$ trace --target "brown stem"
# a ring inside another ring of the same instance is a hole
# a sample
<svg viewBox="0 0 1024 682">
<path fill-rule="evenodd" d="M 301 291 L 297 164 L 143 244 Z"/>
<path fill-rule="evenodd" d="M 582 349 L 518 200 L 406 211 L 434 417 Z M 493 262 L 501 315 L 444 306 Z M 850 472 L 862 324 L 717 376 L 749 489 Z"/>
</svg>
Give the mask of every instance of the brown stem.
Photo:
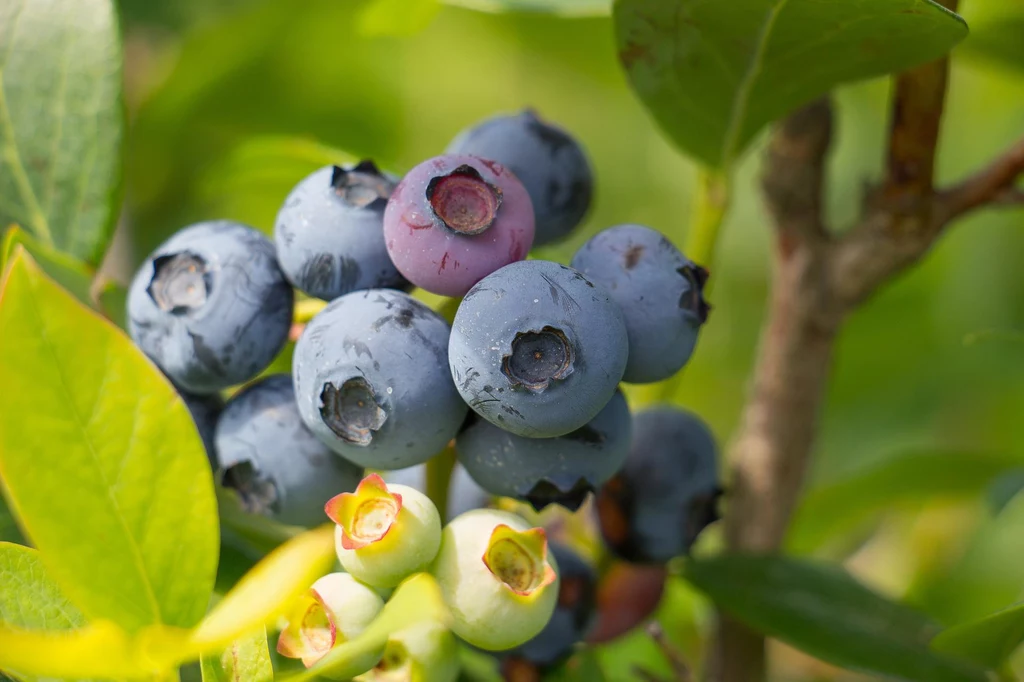
<svg viewBox="0 0 1024 682">
<path fill-rule="evenodd" d="M 936 151 L 948 77 L 948 60 L 944 58 L 898 75 L 895 80 L 886 180 L 870 199 L 863 220 L 843 237 L 833 238 L 823 218 L 825 163 L 831 135 L 831 112 L 827 102 L 815 102 L 791 115 L 776 127 L 768 148 L 762 182 L 766 203 L 776 228 L 771 295 L 751 388 L 739 429 L 730 449 L 731 489 L 725 523 L 727 546 L 733 552 L 770 553 L 780 549 L 806 472 L 830 370 L 835 339 L 847 315 L 883 285 L 923 257 L 951 220 L 979 206 L 1018 202 L 1022 195 L 1014 184 L 1024 170 L 1024 141 L 1018 143 L 985 169 L 948 190 L 935 192 L 933 182 Z M 758 682 L 765 679 L 764 637 L 722 613 L 715 664 L 716 677 L 724 682 Z M 941 3 L 955 10 L 956 0 Z"/>
</svg>

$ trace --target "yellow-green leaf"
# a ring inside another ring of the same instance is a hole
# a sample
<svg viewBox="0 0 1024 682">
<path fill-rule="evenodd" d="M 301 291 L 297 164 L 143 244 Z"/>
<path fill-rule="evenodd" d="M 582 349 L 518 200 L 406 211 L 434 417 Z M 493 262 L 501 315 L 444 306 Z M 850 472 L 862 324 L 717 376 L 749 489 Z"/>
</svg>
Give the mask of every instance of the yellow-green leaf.
<svg viewBox="0 0 1024 682">
<path fill-rule="evenodd" d="M 39 242 L 21 228 L 14 225 L 5 233 L 0 251 L 0 274 L 4 271 L 19 246 L 27 250 L 45 272 L 80 301 L 89 305 L 93 305 L 90 288 L 95 273 L 90 267 L 68 255 Z"/>
<path fill-rule="evenodd" d="M 157 623 L 186 627 L 196 624 L 206 610 L 215 575 L 219 534 L 211 472 L 199 435 L 185 406 L 170 384 L 118 328 L 81 304 L 47 277 L 23 251 L 12 260 L 0 292 L 0 477 L 7 502 L 56 583 L 87 618 L 113 620 L 130 633 Z"/>
<path fill-rule="evenodd" d="M 134 644 L 123 630 L 110 621 L 97 621 L 80 629 L 64 631 L 14 628 L 0 625 L 0 669 L 21 672 L 28 675 L 79 680 L 84 677 L 110 678 L 132 678 L 162 672 L 159 668 L 147 666 L 137 655 Z"/>
<path fill-rule="evenodd" d="M 272 552 L 252 569 L 211 611 L 192 635 L 190 645 L 197 653 L 219 651 L 257 627 L 269 624 L 282 614 L 293 601 L 310 587 L 315 580 L 330 571 L 336 561 L 333 524 L 328 525 L 298 535 Z"/>
<path fill-rule="evenodd" d="M 202 658 L 201 667 L 203 682 L 272 682 L 274 678 L 272 663 L 267 643 L 266 629 L 262 627 L 232 643 L 229 647 L 219 654 L 208 655 Z"/>
</svg>

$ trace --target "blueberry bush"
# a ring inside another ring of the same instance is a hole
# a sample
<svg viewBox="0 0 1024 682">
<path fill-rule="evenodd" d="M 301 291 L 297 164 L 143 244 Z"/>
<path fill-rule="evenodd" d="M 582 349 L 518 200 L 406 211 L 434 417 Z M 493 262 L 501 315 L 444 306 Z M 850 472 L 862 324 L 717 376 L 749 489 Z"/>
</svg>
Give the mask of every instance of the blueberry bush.
<svg viewBox="0 0 1024 682">
<path fill-rule="evenodd" d="M 1024 465 L 1020 347 L 1024 148 L 1019 102 L 1024 82 L 1024 6 L 1015 0 L 336 0 L 288 3 L 269 0 L 0 0 L 0 680 L 477 682 L 855 680 L 978 682 L 1024 676 Z"/>
</svg>

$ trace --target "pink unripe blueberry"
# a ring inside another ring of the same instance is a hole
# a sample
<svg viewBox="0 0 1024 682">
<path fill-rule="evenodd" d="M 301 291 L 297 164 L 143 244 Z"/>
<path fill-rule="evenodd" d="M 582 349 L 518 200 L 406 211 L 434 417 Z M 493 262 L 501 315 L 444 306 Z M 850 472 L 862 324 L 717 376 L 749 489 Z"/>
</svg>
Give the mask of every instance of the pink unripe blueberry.
<svg viewBox="0 0 1024 682">
<path fill-rule="evenodd" d="M 397 269 L 413 284 L 433 293 L 450 296 L 462 296 L 483 277 L 508 264 L 525 258 L 533 242 L 535 228 L 533 207 L 527 191 L 516 177 L 500 163 L 466 155 L 445 155 L 423 162 L 408 172 L 391 195 L 384 213 L 384 233 L 388 252 Z"/>
</svg>

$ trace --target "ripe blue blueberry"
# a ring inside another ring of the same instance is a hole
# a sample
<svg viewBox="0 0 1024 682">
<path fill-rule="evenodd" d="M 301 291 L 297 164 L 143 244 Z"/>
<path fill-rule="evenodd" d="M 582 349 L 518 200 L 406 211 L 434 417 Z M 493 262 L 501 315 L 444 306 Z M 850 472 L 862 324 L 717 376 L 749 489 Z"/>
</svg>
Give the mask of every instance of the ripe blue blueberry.
<svg viewBox="0 0 1024 682">
<path fill-rule="evenodd" d="M 405 468 L 425 461 L 445 447 L 461 426 L 467 410 L 454 387 L 448 370 L 447 350 L 450 327 L 438 314 L 403 292 L 389 289 L 372 289 L 348 294 L 333 301 L 308 324 L 296 345 L 293 370 L 300 415 L 314 434 L 335 451 L 360 466 L 378 469 Z"/>
<path fill-rule="evenodd" d="M 237 490 L 244 507 L 254 513 L 262 513 L 289 525 L 316 526 L 324 522 L 323 508 L 326 501 L 340 492 L 354 490 L 362 478 L 362 469 L 338 456 L 316 438 L 304 425 L 298 413 L 291 376 L 280 374 L 266 377 L 248 386 L 233 397 L 226 405 L 216 426 L 216 447 L 219 475 L 223 486 Z"/>
<path fill-rule="evenodd" d="M 593 175 L 590 165 L 580 144 L 564 130 L 539 118 L 534 111 L 527 109 L 517 114 L 496 116 L 483 121 L 461 132 L 448 146 L 447 154 L 467 154 L 497 161 L 511 170 L 526 188 L 532 201 L 536 216 L 535 246 L 563 239 L 581 222 L 590 205 L 593 192 Z"/>
<path fill-rule="evenodd" d="M 665 562 L 676 556 L 687 553 L 700 532 L 717 518 L 717 500 L 721 493 L 716 470 L 716 446 L 712 433 L 700 418 L 691 412 L 672 407 L 649 409 L 634 416 L 632 445 L 624 468 L 604 485 L 597 498 L 597 507 L 603 537 L 613 553 L 628 561 L 643 563 Z"/>
<path fill-rule="evenodd" d="M 185 392 L 206 395 L 252 379 L 268 366 L 286 342 L 292 319 L 293 292 L 278 266 L 272 243 L 255 229 L 227 220 L 198 223 L 176 233 L 148 257 L 136 274 L 129 291 L 127 309 L 130 335 L 138 346 Z"/>
<path fill-rule="evenodd" d="M 641 225 L 625 224 L 604 230 L 585 243 L 572 259 L 572 266 L 606 288 L 623 310 L 629 339 L 629 356 L 623 380 L 632 383 L 649 383 L 668 378 L 681 369 L 692 355 L 701 325 L 706 320 L 709 307 L 702 297 L 707 271 L 691 262 L 661 233 Z"/>
<path fill-rule="evenodd" d="M 470 510 L 486 507 L 490 503 L 491 495 L 478 484 L 473 479 L 461 464 L 456 463 L 451 475 L 448 491 L 448 501 L 445 519 L 449 520 Z M 384 472 L 383 477 L 388 485 L 399 484 L 413 488 L 422 493 L 426 493 L 426 464 L 421 464 L 403 469 Z"/>
<path fill-rule="evenodd" d="M 463 398 L 480 416 L 501 428 L 521 436 L 543 438 L 562 436 L 584 426 L 600 412 L 613 396 L 626 364 L 628 343 L 622 312 L 603 287 L 597 286 L 574 269 L 553 262 L 536 260 L 513 263 L 486 277 L 469 291 L 457 310 L 449 350 L 452 376 Z"/>
<path fill-rule="evenodd" d="M 380 171 L 372 161 L 364 161 L 354 166 L 327 166 L 316 171 L 298 183 L 288 196 L 277 215 L 274 231 L 274 239 L 281 268 L 290 282 L 308 295 L 328 301 L 355 290 L 374 288 L 404 288 L 409 285 L 398 272 L 387 253 L 383 231 L 383 211 L 398 179 Z"/>
<path fill-rule="evenodd" d="M 478 418 L 455 438 L 460 463 L 483 488 L 494 494 L 526 500 L 539 510 L 551 503 L 557 503 L 571 510 L 577 510 L 588 493 L 597 489 L 622 467 L 630 448 L 631 420 L 627 404 L 621 390 L 617 392 L 595 418 L 579 429 L 556 438 L 528 438 L 515 435 Z"/>
<path fill-rule="evenodd" d="M 504 654 L 507 659 L 520 658 L 545 668 L 553 666 L 570 655 L 575 644 L 585 638 L 595 622 L 597 589 L 597 575 L 593 568 L 569 547 L 553 542 L 549 548 L 556 560 L 559 569 L 560 581 L 559 593 L 556 608 L 549 622 L 540 633 L 528 642 Z"/>
<path fill-rule="evenodd" d="M 389 199 L 384 215 L 384 233 L 388 252 L 399 271 L 415 285 L 433 293 L 449 296 L 462 296 L 479 280 L 506 264 L 523 259 L 533 243 L 535 219 L 530 197 L 520 181 L 499 163 L 465 155 L 447 155 L 424 161 L 406 174 Z"/>
<path fill-rule="evenodd" d="M 215 394 L 207 396 L 195 396 L 185 393 L 179 392 L 190 413 L 202 440 L 212 468 L 217 469 L 217 462 L 215 444 L 215 432 L 216 424 L 225 404 L 219 394 Z"/>
</svg>

